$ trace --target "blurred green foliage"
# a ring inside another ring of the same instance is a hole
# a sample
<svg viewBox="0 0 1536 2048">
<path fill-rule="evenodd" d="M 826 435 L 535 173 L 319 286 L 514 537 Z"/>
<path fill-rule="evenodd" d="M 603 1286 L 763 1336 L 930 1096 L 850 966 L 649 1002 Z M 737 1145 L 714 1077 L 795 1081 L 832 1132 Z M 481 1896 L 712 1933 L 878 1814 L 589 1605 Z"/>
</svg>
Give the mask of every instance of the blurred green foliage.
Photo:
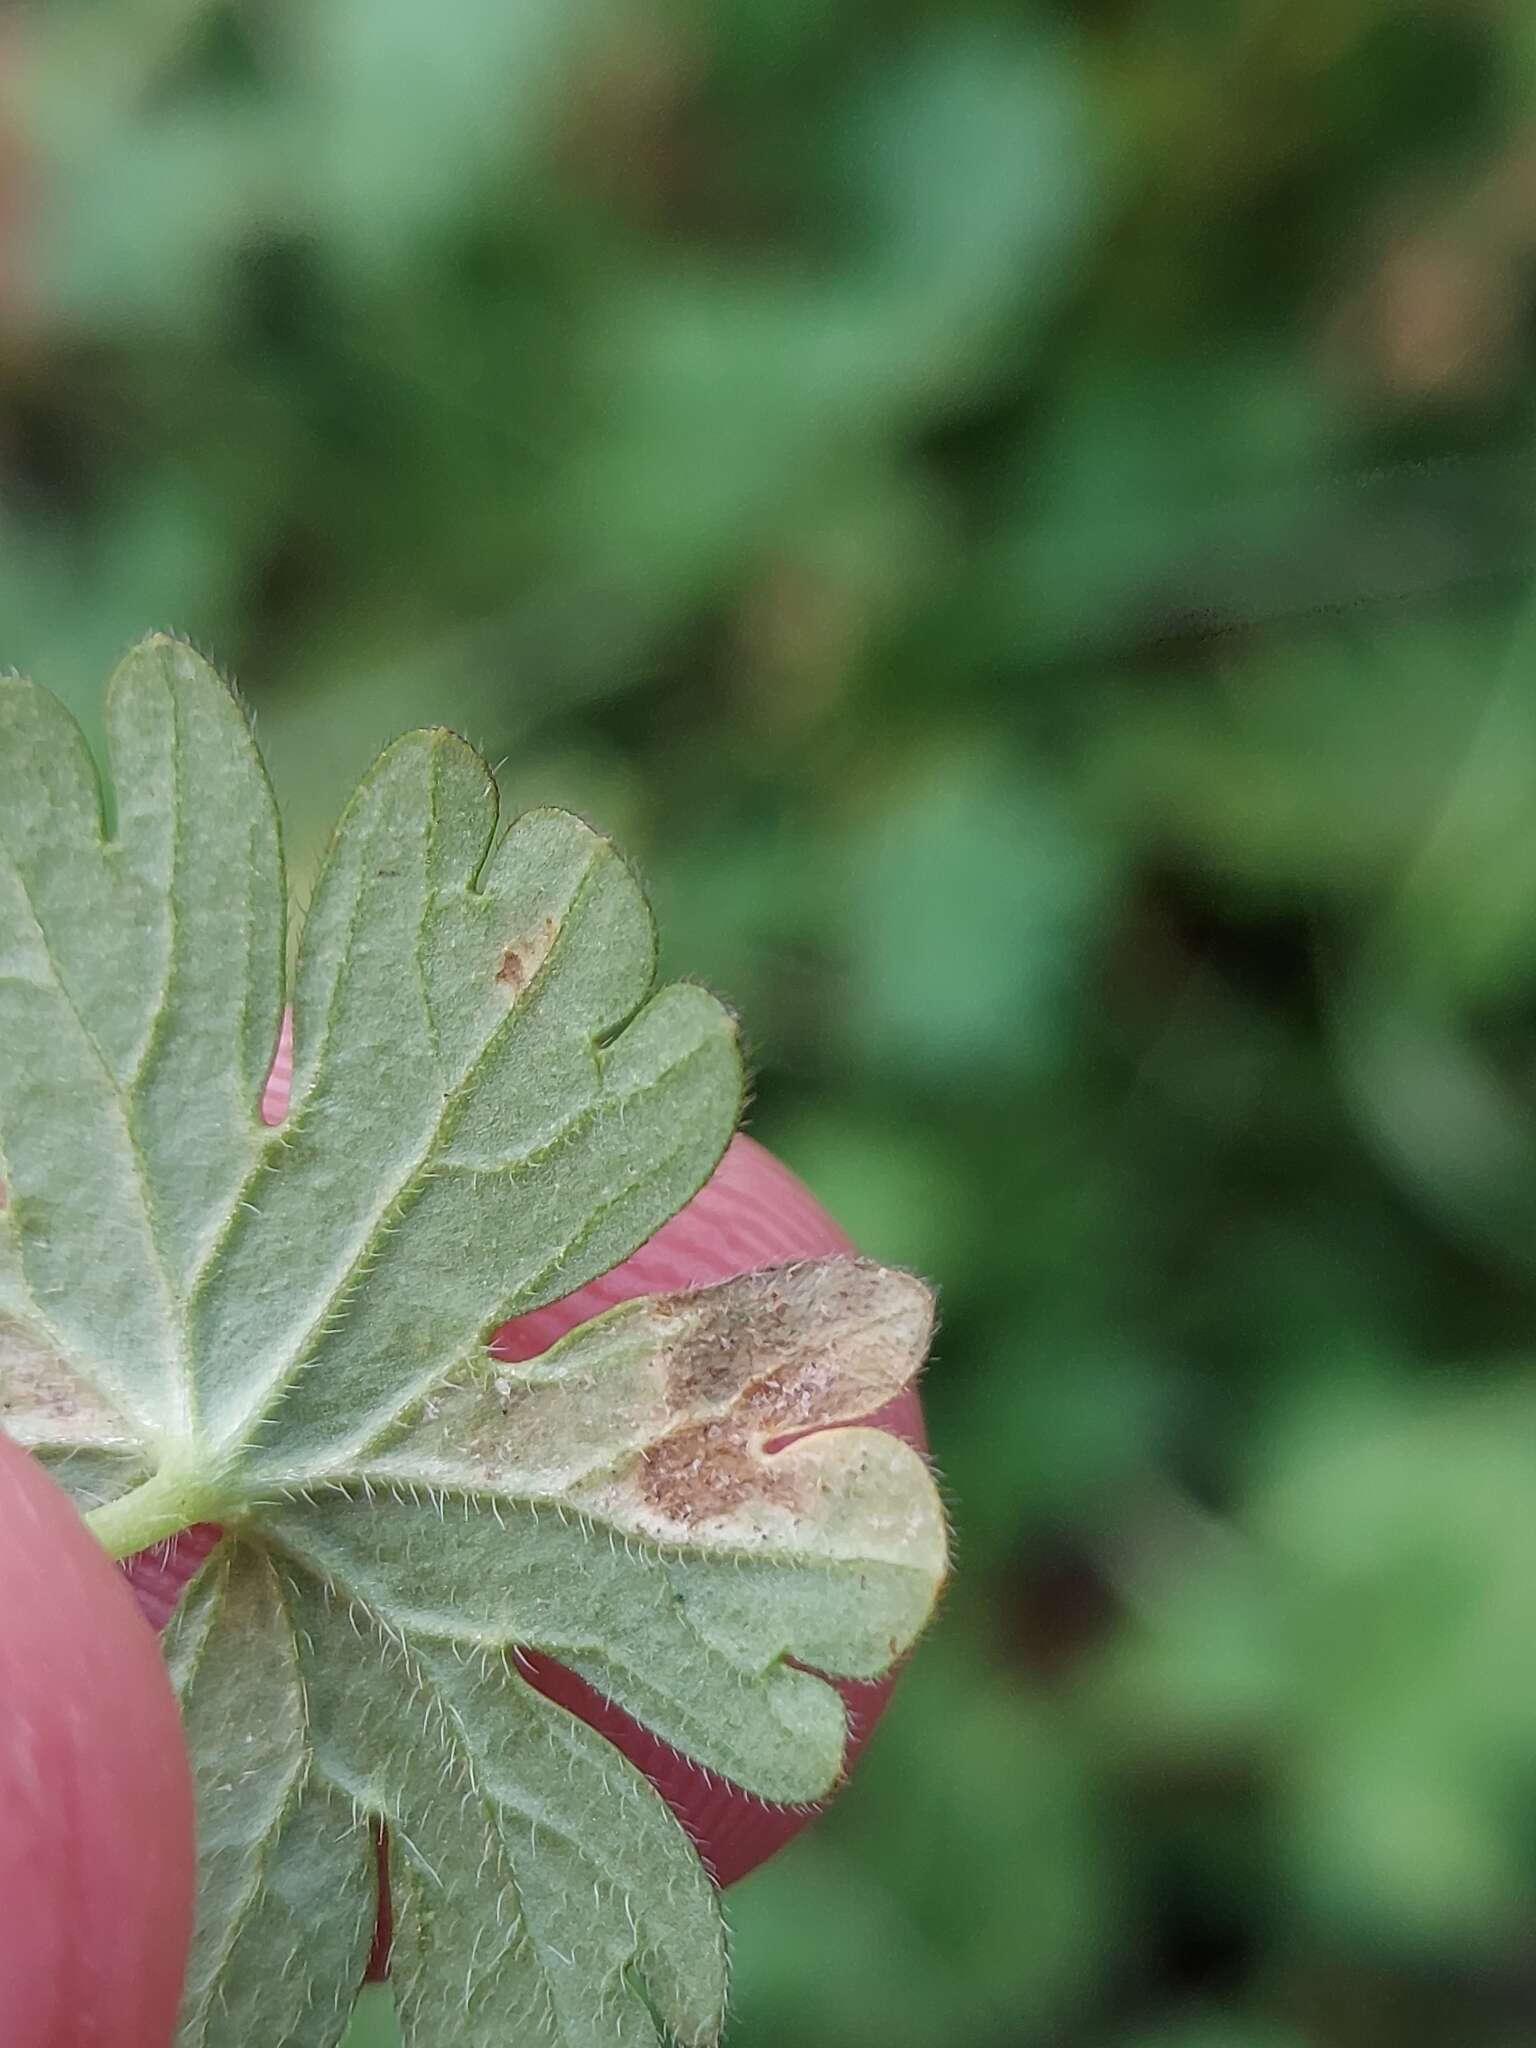
<svg viewBox="0 0 1536 2048">
<path fill-rule="evenodd" d="M 236 666 L 274 759 L 302 884 L 329 812 L 372 747 L 407 723 L 456 722 L 498 757 L 512 798 L 568 803 L 617 832 L 650 876 L 674 970 L 703 976 L 742 1007 L 756 1059 L 754 1122 L 874 1252 L 935 1274 L 945 1303 L 929 1416 L 959 1529 L 957 1585 L 852 1791 L 817 1831 L 737 1893 L 736 2047 L 965 2048 L 1516 2048 L 1536 2027 L 1536 1224 L 1536 20 L 1523 0 L 446 0 L 38 1 L 0 24 L 0 647 L 90 714 L 101 670 L 145 626 L 179 626 Z"/>
</svg>

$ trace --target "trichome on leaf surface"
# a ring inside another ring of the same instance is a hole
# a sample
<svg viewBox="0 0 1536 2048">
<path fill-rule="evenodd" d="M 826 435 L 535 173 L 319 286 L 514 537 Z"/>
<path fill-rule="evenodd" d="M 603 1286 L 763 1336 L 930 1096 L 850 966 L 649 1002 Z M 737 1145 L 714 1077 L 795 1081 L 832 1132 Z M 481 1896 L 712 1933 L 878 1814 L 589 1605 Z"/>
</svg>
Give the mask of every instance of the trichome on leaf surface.
<svg viewBox="0 0 1536 2048">
<path fill-rule="evenodd" d="M 522 1675 L 521 1650 L 550 1653 L 699 1764 L 774 1802 L 816 1800 L 838 1777 L 846 1724 L 831 1677 L 876 1677 L 907 1649 L 931 1612 L 946 1567 L 943 1515 L 923 1460 L 886 1433 L 856 1425 L 906 1385 L 926 1351 L 932 1304 L 915 1279 L 853 1258 L 810 1262 L 612 1310 L 520 1366 L 489 1356 L 490 1332 L 621 1262 L 705 1182 L 738 1121 L 742 1072 L 730 1016 L 697 986 L 654 989 L 654 928 L 635 879 L 610 844 L 564 813 L 538 810 L 499 828 L 495 785 L 479 756 L 449 731 L 411 733 L 379 757 L 342 816 L 304 928 L 292 994 L 296 1054 L 290 1116 L 275 1130 L 258 1113 L 287 998 L 284 878 L 274 800 L 242 710 L 222 680 L 183 643 L 157 636 L 127 656 L 106 704 L 117 821 L 107 837 L 95 765 L 69 714 L 40 687 L 0 679 L 0 1420 L 50 1466 L 113 1555 L 126 1556 L 199 1521 L 224 1528 L 166 1636 L 197 1784 L 199 1913 L 178 2038 L 188 2048 L 326 2048 L 343 2031 L 375 1929 L 377 1830 L 387 1838 L 396 1999 L 406 2040 L 417 2045 L 710 2043 L 723 2022 L 726 1959 L 718 1897 L 685 1834 L 642 1774 Z"/>
</svg>

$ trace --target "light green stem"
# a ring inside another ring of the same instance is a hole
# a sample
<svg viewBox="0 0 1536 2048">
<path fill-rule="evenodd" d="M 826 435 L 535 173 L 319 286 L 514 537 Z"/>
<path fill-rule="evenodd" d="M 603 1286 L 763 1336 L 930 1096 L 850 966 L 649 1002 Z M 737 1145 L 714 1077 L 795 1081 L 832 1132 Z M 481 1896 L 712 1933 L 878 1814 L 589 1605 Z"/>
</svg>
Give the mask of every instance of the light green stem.
<svg viewBox="0 0 1536 2048">
<path fill-rule="evenodd" d="M 86 1514 L 87 1525 L 113 1559 L 125 1558 L 170 1538 L 195 1523 L 220 1520 L 230 1505 L 216 1496 L 206 1482 L 169 1463 L 130 1492 Z"/>
</svg>

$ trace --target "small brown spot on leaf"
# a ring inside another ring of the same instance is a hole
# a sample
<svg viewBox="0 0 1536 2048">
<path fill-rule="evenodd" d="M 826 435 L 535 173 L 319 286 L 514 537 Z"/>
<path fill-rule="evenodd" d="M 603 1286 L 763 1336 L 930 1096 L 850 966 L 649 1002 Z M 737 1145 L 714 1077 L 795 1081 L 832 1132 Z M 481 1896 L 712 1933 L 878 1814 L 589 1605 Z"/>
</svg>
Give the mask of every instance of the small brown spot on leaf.
<svg viewBox="0 0 1536 2048">
<path fill-rule="evenodd" d="M 559 932 L 559 925 L 552 916 L 546 916 L 537 931 L 505 948 L 495 976 L 496 981 L 515 999 L 532 979 L 544 962 Z"/>
</svg>

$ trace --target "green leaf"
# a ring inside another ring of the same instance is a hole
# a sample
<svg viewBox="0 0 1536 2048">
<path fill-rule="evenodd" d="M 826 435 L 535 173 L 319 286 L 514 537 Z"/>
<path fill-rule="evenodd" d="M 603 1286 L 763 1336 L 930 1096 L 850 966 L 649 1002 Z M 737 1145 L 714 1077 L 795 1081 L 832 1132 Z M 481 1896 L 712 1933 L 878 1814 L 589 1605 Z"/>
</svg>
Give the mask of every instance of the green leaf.
<svg viewBox="0 0 1536 2048">
<path fill-rule="evenodd" d="M 318 1772 L 361 1805 L 388 1816 L 396 1928 L 392 1970 L 407 2039 L 468 2044 L 538 2038 L 585 2044 L 654 2041 L 653 2008 L 669 2035 L 690 2043 L 715 2039 L 725 1990 L 724 1944 L 713 1889 L 690 1845 L 653 1789 L 605 1740 L 531 1689 L 505 1650 L 467 1656 L 458 1643 L 397 1637 L 364 1602 L 345 1613 L 346 1594 L 299 1575 L 289 1580 L 290 1602 L 310 1647 L 305 1664 Z"/>
<path fill-rule="evenodd" d="M 881 1431 L 825 1428 L 876 1411 L 904 1385 L 927 1345 L 930 1299 L 917 1281 L 861 1261 L 836 1260 L 785 1268 L 686 1295 L 634 1302 L 580 1327 L 534 1364 L 508 1368 L 480 1358 L 447 1379 L 385 1438 L 323 1476 L 315 1493 L 268 1511 L 267 1526 L 287 1550 L 405 1634 L 447 1635 L 477 1645 L 523 1644 L 553 1653 L 687 1754 L 771 1800 L 812 1800 L 828 1792 L 840 1770 L 844 1733 L 841 1701 L 820 1679 L 784 1664 L 785 1654 L 842 1677 L 882 1673 L 922 1628 L 944 1567 L 943 1524 L 930 1476 L 906 1446 Z M 770 1456 L 768 1440 L 808 1428 L 819 1430 Z"/>
<path fill-rule="evenodd" d="M 183 1998 L 181 2042 L 274 2040 L 309 2047 L 338 2039 L 368 1955 L 376 1914 L 374 1848 L 366 1813 L 316 1766 L 296 1625 L 272 1563 L 251 1546 L 226 1545 L 202 1574 L 167 1635 L 167 1654 L 182 1703 L 196 1779 L 201 1926 Z"/>
<path fill-rule="evenodd" d="M 177 1436 L 192 1423 L 192 1373 L 184 1307 L 217 1226 L 258 1164 L 264 1135 L 256 1105 L 276 1041 L 282 1004 L 283 898 L 275 806 L 240 707 L 191 651 L 163 638 L 140 647 L 120 668 L 108 696 L 108 727 L 120 811 L 115 839 L 103 841 L 101 796 L 84 740 L 66 710 L 43 691 L 14 679 L 0 680 L 0 1038 L 0 1137 L 10 1194 L 8 1213 L 25 1293 L 61 1351 L 150 1436 Z"/>
<path fill-rule="evenodd" d="M 157 638 L 129 655 L 107 700 L 119 819 L 109 839 L 87 749 L 62 707 L 24 681 L 0 681 L 0 1422 L 47 1460 L 118 1556 L 205 1519 L 226 1528 L 167 1639 L 199 1790 L 201 1907 L 179 2039 L 206 2048 L 266 2038 L 324 2048 L 344 2029 L 374 1925 L 376 1837 L 386 1836 L 397 1910 L 396 1991 L 407 2042 L 707 2043 L 718 2035 L 726 1984 L 718 1903 L 694 1851 L 646 1779 L 521 1675 L 522 1649 L 550 1651 L 698 1761 L 773 1799 L 817 1798 L 841 1769 L 843 1705 L 823 1675 L 876 1676 L 912 1643 L 946 1567 L 943 1516 L 922 1460 L 885 1433 L 855 1426 L 905 1386 L 927 1347 L 932 1304 L 914 1280 L 853 1259 L 809 1264 L 612 1311 L 527 1366 L 497 1365 L 485 1345 L 496 1326 L 618 1264 L 703 1184 L 735 1126 L 742 1076 L 730 1018 L 699 988 L 654 989 L 655 933 L 635 880 L 611 846 L 566 814 L 534 811 L 500 832 L 494 783 L 475 753 L 449 732 L 409 734 L 379 759 L 344 814 L 305 927 L 293 995 L 296 1053 L 291 1114 L 276 1131 L 258 1113 L 284 1001 L 283 877 L 272 798 L 239 705 L 189 648 Z"/>
</svg>

